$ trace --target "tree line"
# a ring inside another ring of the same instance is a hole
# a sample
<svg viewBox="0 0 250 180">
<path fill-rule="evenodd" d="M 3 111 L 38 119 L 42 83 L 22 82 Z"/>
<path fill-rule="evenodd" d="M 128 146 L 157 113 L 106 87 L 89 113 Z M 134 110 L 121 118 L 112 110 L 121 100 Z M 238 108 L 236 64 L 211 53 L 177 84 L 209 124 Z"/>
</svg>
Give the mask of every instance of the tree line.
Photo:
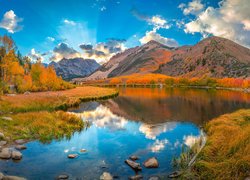
<svg viewBox="0 0 250 180">
<path fill-rule="evenodd" d="M 10 93 L 11 87 L 15 90 L 20 93 L 27 91 L 38 91 L 59 90 L 71 88 L 72 85 L 62 80 L 62 78 L 57 76 L 55 71 L 53 67 L 45 67 L 42 63 L 40 59 L 36 59 L 38 60 L 34 64 L 28 56 L 23 57 L 17 49 L 15 43 L 11 37 L 5 35 L 0 37 L 0 93 Z"/>
</svg>

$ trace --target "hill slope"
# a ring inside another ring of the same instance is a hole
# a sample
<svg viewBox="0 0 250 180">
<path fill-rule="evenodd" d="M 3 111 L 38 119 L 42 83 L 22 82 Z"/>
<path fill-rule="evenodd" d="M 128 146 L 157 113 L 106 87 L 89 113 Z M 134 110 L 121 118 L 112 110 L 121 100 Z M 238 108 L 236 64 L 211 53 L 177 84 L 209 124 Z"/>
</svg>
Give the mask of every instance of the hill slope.
<svg viewBox="0 0 250 180">
<path fill-rule="evenodd" d="M 196 77 L 200 77 L 204 76 L 221 78 L 224 77 L 250 77 L 250 50 L 244 47 L 229 40 L 223 38 L 215 37 L 212 37 L 205 39 L 193 46 L 189 47 L 182 47 L 175 49 L 172 55 L 171 59 L 172 60 L 161 66 L 157 72 L 171 76 Z"/>
<path fill-rule="evenodd" d="M 217 77 L 215 78 L 232 77 L 234 78 L 239 77 L 250 77 L 250 50 L 232 41 L 223 38 L 215 37 L 210 37 L 205 39 L 193 46 L 184 46 L 176 48 L 171 48 L 163 45 L 155 41 L 151 41 L 142 46 L 129 49 L 112 57 L 108 62 L 104 64 L 97 70 L 88 77 L 80 80 L 93 80 L 109 78 L 119 76 L 124 76 L 137 73 L 137 74 L 158 73 L 170 76 L 193 77 Z"/>
<path fill-rule="evenodd" d="M 127 75 L 135 73 L 139 73 L 143 74 L 150 73 L 157 70 L 159 66 L 169 61 L 171 56 L 171 52 L 172 48 L 163 45 L 155 41 L 150 41 L 150 42 L 142 46 L 128 49 L 127 50 L 112 57 L 108 62 L 104 64 L 95 72 L 89 76 L 86 80 L 93 80 L 107 78 L 124 75 Z"/>
<path fill-rule="evenodd" d="M 61 61 L 57 62 L 52 62 L 48 65 L 51 66 L 53 66 L 58 76 L 60 76 L 64 79 L 66 80 L 70 80 L 74 78 L 83 77 L 90 75 L 93 72 L 101 66 L 95 61 L 96 60 L 77 58 L 73 58 L 75 59 L 62 59 Z"/>
</svg>

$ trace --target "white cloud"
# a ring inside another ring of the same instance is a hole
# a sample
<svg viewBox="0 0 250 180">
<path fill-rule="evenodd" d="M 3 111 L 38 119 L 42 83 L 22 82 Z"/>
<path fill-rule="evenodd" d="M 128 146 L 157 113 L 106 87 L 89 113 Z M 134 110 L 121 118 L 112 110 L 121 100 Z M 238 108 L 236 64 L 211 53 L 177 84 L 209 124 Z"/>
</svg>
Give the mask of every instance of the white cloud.
<svg viewBox="0 0 250 180">
<path fill-rule="evenodd" d="M 16 16 L 16 15 L 13 10 L 9 10 L 11 11 L 7 11 L 4 15 L 3 18 L 0 23 L 0 28 L 4 28 L 5 29 L 10 33 L 14 33 L 21 30 L 22 28 L 22 26 L 17 23 L 24 21 L 23 20 L 23 19 Z"/>
<path fill-rule="evenodd" d="M 176 40 L 169 38 L 164 37 L 159 34 L 156 31 L 158 30 L 154 29 L 151 31 L 147 31 L 144 37 L 142 37 L 139 41 L 142 43 L 140 44 L 144 44 L 152 40 L 154 40 L 167 46 L 172 47 L 176 47 L 178 46 L 178 42 Z"/>
<path fill-rule="evenodd" d="M 234 41 L 240 44 L 245 46 L 250 47 L 250 13 L 249 9 L 250 5 L 250 0 L 224 0 L 219 3 L 219 8 L 209 7 L 198 15 L 195 19 L 185 25 L 185 33 L 201 33 L 205 38 L 209 35 L 213 35 L 223 37 Z"/>
<path fill-rule="evenodd" d="M 155 28 L 159 29 L 160 28 L 168 29 L 172 26 L 171 25 L 167 23 L 167 21 L 160 16 L 158 15 L 156 15 L 152 17 L 147 20 L 150 24 L 152 24 Z"/>
<path fill-rule="evenodd" d="M 65 19 L 63 21 L 65 24 L 75 26 L 77 23 L 71 20 Z"/>
<path fill-rule="evenodd" d="M 55 38 L 51 37 L 47 37 L 47 41 L 48 40 L 52 42 L 56 41 L 55 40 Z"/>
<path fill-rule="evenodd" d="M 150 148 L 150 150 L 154 153 L 158 152 L 164 149 L 167 144 L 169 144 L 169 141 L 166 139 L 162 140 L 158 140 L 158 138 Z"/>
<path fill-rule="evenodd" d="M 32 47 L 31 51 L 28 56 L 31 60 L 31 61 L 35 63 L 36 62 L 41 61 L 39 62 L 43 62 L 44 58 L 43 55 L 38 52 L 35 52 L 37 51 L 33 48 Z"/>
<path fill-rule="evenodd" d="M 142 124 L 139 129 L 139 131 L 143 133 L 144 135 L 145 133 L 146 138 L 149 139 L 155 140 L 157 136 L 161 134 L 162 133 L 173 130 L 175 128 L 176 124 L 177 123 L 172 122 L 168 122 L 166 123 L 155 125 Z"/>
<path fill-rule="evenodd" d="M 91 111 L 85 111 L 82 113 L 77 113 L 80 117 L 86 121 L 92 122 L 96 127 L 103 128 L 107 128 L 112 131 L 120 130 L 124 129 L 126 124 L 127 124 L 127 120 L 124 118 L 116 115 L 112 113 L 112 111 L 106 107 L 102 105 L 99 105 L 95 110 Z"/>
<path fill-rule="evenodd" d="M 126 41 L 127 40 L 119 39 L 108 39 L 108 41 L 99 43 L 94 46 L 93 46 L 89 44 L 81 44 L 79 47 L 84 51 L 83 56 L 86 58 L 94 59 L 101 64 L 108 61 L 111 57 L 120 52 L 124 51 L 126 48 L 124 44 Z"/>
<path fill-rule="evenodd" d="M 201 2 L 201 0 L 194 0 L 190 2 L 187 5 L 183 3 L 182 3 L 177 7 L 183 10 L 183 14 L 186 15 L 191 14 L 196 15 L 200 13 L 204 8 L 204 6 Z"/>
<path fill-rule="evenodd" d="M 200 136 L 196 136 L 191 135 L 187 136 L 184 136 L 183 141 L 184 139 L 184 144 L 189 147 L 191 148 L 195 143 L 199 142 L 200 138 Z"/>
</svg>

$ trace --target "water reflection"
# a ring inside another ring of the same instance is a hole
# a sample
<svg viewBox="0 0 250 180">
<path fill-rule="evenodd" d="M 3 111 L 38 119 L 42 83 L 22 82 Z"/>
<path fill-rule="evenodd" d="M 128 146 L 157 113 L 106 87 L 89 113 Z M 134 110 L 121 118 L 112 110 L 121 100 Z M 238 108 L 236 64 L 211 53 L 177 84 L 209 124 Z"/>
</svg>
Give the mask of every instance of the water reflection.
<svg viewBox="0 0 250 180">
<path fill-rule="evenodd" d="M 203 125 L 206 121 L 223 114 L 233 112 L 238 109 L 246 108 L 250 108 L 250 94 L 232 91 L 226 91 L 222 90 L 218 91 L 214 90 L 185 89 L 160 89 L 138 88 L 126 88 L 120 90 L 120 94 L 117 98 L 102 102 L 101 103 L 110 108 L 112 112 L 123 117 L 137 121 L 141 121 L 150 124 L 154 124 L 163 123 L 167 121 L 187 121 L 192 122 L 198 125 Z"/>
<path fill-rule="evenodd" d="M 160 167 L 156 169 L 143 169 L 142 174 L 146 180 L 153 175 L 163 176 L 173 171 L 174 169 L 171 164 L 172 158 L 180 155 L 183 147 L 190 147 L 200 139 L 201 131 L 198 127 L 210 119 L 225 113 L 232 112 L 238 109 L 250 107 L 249 95 L 237 92 L 196 90 L 166 89 L 121 89 L 119 97 L 104 101 L 83 103 L 77 108 L 69 111 L 78 115 L 84 120 L 92 122 L 92 125 L 86 130 L 79 133 L 75 133 L 70 139 L 65 139 L 61 141 L 53 141 L 49 144 L 42 144 L 39 142 L 31 142 L 27 144 L 28 149 L 22 152 L 24 157 L 21 162 L 17 163 L 10 161 L 0 161 L 0 171 L 8 174 L 26 177 L 29 179 L 53 179 L 61 173 L 65 173 L 69 174 L 71 179 L 99 179 L 102 173 L 106 171 L 118 176 L 122 179 L 128 179 L 129 176 L 134 175 L 134 171 L 123 162 L 132 154 L 140 157 L 139 163 L 143 163 L 147 158 L 155 156 L 159 161 Z M 67 154 L 77 153 L 79 156 L 75 159 L 68 159 Z M 81 153 L 80 149 L 87 149 L 87 153 Z"/>
</svg>

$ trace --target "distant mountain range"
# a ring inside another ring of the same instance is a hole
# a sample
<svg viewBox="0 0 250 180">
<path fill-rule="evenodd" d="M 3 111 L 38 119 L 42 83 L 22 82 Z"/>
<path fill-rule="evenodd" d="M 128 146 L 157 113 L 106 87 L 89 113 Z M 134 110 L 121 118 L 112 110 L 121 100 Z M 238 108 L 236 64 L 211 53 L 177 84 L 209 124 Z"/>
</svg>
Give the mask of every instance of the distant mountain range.
<svg viewBox="0 0 250 180">
<path fill-rule="evenodd" d="M 72 59 L 63 59 L 58 62 L 54 62 L 54 61 L 49 64 L 49 66 L 53 66 L 58 76 L 60 76 L 65 80 L 70 80 L 74 78 L 76 78 L 85 77 L 89 75 L 99 68 L 100 66 L 95 60 L 79 58 L 76 58 Z"/>
<path fill-rule="evenodd" d="M 158 73 L 171 76 L 192 77 L 214 77 L 218 78 L 229 77 L 243 77 L 241 78 L 250 77 L 250 49 L 244 47 L 232 41 L 218 37 L 210 37 L 201 41 L 197 44 L 193 46 L 184 46 L 176 48 L 167 47 L 155 41 L 151 41 L 144 45 L 128 49 L 114 56 L 106 63 L 101 66 L 89 76 L 80 80 L 92 80 L 101 79 L 124 75 L 127 75 L 135 73 L 143 74 L 152 73 Z"/>
</svg>

